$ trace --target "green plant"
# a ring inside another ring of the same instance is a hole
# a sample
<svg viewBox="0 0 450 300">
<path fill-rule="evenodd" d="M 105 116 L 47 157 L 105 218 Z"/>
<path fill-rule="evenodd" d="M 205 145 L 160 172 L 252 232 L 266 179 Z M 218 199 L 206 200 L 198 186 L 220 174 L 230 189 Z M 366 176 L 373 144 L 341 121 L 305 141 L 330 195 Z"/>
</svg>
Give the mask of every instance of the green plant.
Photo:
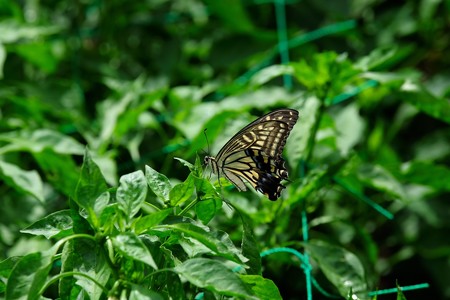
<svg viewBox="0 0 450 300">
<path fill-rule="evenodd" d="M 145 175 L 140 170 L 121 177 L 119 188 L 108 188 L 100 170 L 86 151 L 84 162 L 71 209 L 55 212 L 26 228 L 22 232 L 58 240 L 53 247 L 45 251 L 29 254 L 20 258 L 11 257 L 1 264 L 3 270 L 9 273 L 6 289 L 6 299 L 15 299 L 23 297 L 29 299 L 39 299 L 51 284 L 59 283 L 59 297 L 66 298 L 86 296 L 90 299 L 111 298 L 130 298 L 149 297 L 159 299 L 170 297 L 178 299 L 191 298 L 201 291 L 222 295 L 247 298 L 276 299 L 281 297 L 274 283 L 258 274 L 236 275 L 225 264 L 244 265 L 248 261 L 234 245 L 226 233 L 214 230 L 187 215 L 194 213 L 189 209 L 196 205 L 195 215 L 206 224 L 221 207 L 222 200 L 210 183 L 202 177 L 201 165 L 194 166 L 182 161 L 192 172 L 185 182 L 172 186 L 166 177 L 147 166 Z M 148 186 L 154 194 L 151 202 L 145 202 Z M 46 278 L 59 267 L 60 273 L 50 278 Z M 247 249 L 257 249 L 255 244 L 249 244 L 246 238 Z M 187 200 L 188 204 L 183 210 L 179 207 Z M 144 205 L 146 214 L 138 213 Z"/>
</svg>

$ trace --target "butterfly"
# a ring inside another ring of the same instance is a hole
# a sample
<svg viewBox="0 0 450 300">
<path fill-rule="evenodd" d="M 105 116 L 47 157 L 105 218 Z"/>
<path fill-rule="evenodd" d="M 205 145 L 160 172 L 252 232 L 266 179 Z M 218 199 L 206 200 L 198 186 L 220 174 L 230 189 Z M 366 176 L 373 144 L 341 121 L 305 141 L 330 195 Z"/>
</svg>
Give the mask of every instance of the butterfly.
<svg viewBox="0 0 450 300">
<path fill-rule="evenodd" d="M 288 173 L 285 167 L 282 154 L 287 138 L 297 121 L 299 113 L 295 110 L 291 109 L 280 109 L 269 113 L 259 118 L 246 126 L 233 136 L 222 148 L 219 152 L 216 157 L 209 156 L 205 156 L 204 163 L 211 166 L 213 173 L 219 176 L 223 175 L 227 179 L 234 184 L 239 191 L 246 191 L 247 189 L 244 180 L 250 183 L 256 191 L 261 192 L 271 200 L 276 200 L 280 197 L 281 191 L 286 187 L 281 184 L 281 181 L 288 178 Z"/>
</svg>

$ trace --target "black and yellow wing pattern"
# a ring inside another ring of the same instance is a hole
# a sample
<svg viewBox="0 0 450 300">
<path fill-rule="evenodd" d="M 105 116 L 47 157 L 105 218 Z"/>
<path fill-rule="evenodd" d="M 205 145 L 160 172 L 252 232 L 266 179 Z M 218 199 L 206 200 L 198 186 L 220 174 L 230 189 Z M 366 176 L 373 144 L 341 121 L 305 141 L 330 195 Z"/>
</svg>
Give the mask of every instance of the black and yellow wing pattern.
<svg viewBox="0 0 450 300">
<path fill-rule="evenodd" d="M 287 138 L 298 119 L 298 111 L 291 109 L 279 109 L 265 115 L 254 121 L 242 129 L 227 142 L 215 157 L 205 156 L 205 163 L 211 166 L 213 173 L 224 176 L 235 185 L 239 191 L 247 191 L 244 180 L 250 183 L 254 189 L 264 194 L 271 200 L 277 200 L 285 186 L 281 185 L 281 181 L 288 178 L 288 173 L 284 165 L 284 160 L 282 154 Z"/>
</svg>

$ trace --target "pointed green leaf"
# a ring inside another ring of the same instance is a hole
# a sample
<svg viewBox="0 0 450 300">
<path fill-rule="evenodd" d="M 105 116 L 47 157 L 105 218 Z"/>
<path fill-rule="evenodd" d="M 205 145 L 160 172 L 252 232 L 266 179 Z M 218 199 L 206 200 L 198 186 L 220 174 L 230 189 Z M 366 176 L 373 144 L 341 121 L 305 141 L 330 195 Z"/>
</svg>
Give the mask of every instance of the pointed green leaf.
<svg viewBox="0 0 450 300">
<path fill-rule="evenodd" d="M 6 289 L 6 279 L 4 282 L 3 278 L 9 278 L 13 268 L 21 258 L 21 257 L 14 256 L 6 259 L 0 262 L 0 278 L 2 278 L 2 280 L 0 280 L 0 293 L 4 293 Z"/>
<path fill-rule="evenodd" d="M 98 285 L 91 280 L 85 277 L 76 275 L 72 278 L 68 278 L 60 282 L 60 287 L 64 287 L 66 289 L 71 289 L 72 287 L 70 283 L 80 286 L 88 296 L 88 299 L 97 300 L 105 296 L 105 287 L 111 275 L 112 271 L 107 262 L 102 247 L 90 240 L 73 239 L 67 242 L 64 246 L 61 259 L 62 266 L 61 267 L 63 272 L 80 272 L 85 274 L 96 280 L 102 287 Z"/>
<path fill-rule="evenodd" d="M 183 276 L 190 283 L 222 295 L 238 297 L 249 299 L 257 299 L 247 285 L 240 279 L 238 275 L 234 273 L 223 264 L 222 263 L 211 259 L 203 258 L 194 258 L 186 261 L 174 268 L 174 271 Z"/>
<path fill-rule="evenodd" d="M 339 291 L 342 297 L 346 297 L 347 293 L 351 287 L 355 293 L 362 292 L 367 290 L 367 284 L 365 278 L 365 272 L 362 264 L 356 255 L 339 246 L 333 245 L 321 240 L 310 240 L 309 242 L 303 244 L 306 250 L 316 262 L 324 274 Z"/>
<path fill-rule="evenodd" d="M 399 286 L 398 282 L 396 282 L 397 290 L 397 300 L 405 300 L 407 299 L 404 295 L 402 291 L 402 289 L 400 285 Z"/>
<path fill-rule="evenodd" d="M 158 268 L 150 252 L 143 242 L 139 238 L 138 236 L 130 232 L 126 232 L 128 233 L 123 233 L 116 236 L 112 238 L 113 246 L 123 255 L 134 260 L 140 261 L 151 266 L 152 268 L 157 269 Z"/>
<path fill-rule="evenodd" d="M 443 165 L 434 164 L 429 162 L 414 161 L 402 164 L 402 171 L 404 179 L 406 182 L 418 184 L 431 187 L 434 189 L 444 191 L 450 191 L 450 186 L 449 182 L 450 174 L 450 168 Z M 434 176 L 430 176 L 431 173 Z"/>
<path fill-rule="evenodd" d="M 197 195 L 203 201 L 211 199 L 219 199 L 221 198 L 217 191 L 211 183 L 210 181 L 205 178 L 195 178 L 195 184 Z"/>
<path fill-rule="evenodd" d="M 42 202 L 44 201 L 43 196 L 43 184 L 41 179 L 39 175 L 35 170 L 31 171 L 26 171 L 20 168 L 15 165 L 8 163 L 4 161 L 0 161 L 0 177 L 9 185 L 17 190 L 33 196 L 37 199 Z"/>
<path fill-rule="evenodd" d="M 250 83 L 251 86 L 259 86 L 263 85 L 273 79 L 284 75 L 293 75 L 294 73 L 294 69 L 292 66 L 286 65 L 272 65 L 270 66 L 265 68 L 259 71 L 252 76 Z"/>
<path fill-rule="evenodd" d="M 155 226 L 160 224 L 173 211 L 172 207 L 168 209 L 162 210 L 143 217 L 138 219 L 135 224 L 135 231 L 138 235 L 139 234 Z"/>
<path fill-rule="evenodd" d="M 43 151 L 32 154 L 34 158 L 46 175 L 46 179 L 58 190 L 62 192 L 69 197 L 74 198 L 75 191 L 80 177 L 80 171 L 79 166 L 76 165 L 73 158 L 69 155 L 61 154 L 56 153 L 49 149 L 44 149 Z"/>
<path fill-rule="evenodd" d="M 169 194 L 170 202 L 171 206 L 175 206 L 180 205 L 191 198 L 193 195 L 195 188 L 195 180 L 192 174 L 189 174 L 188 178 L 182 183 L 176 185 L 171 189 Z"/>
<path fill-rule="evenodd" d="M 199 201 L 195 207 L 196 214 L 200 221 L 204 224 L 208 224 L 216 214 L 216 213 L 222 209 L 222 201 L 219 197 L 215 199 L 211 199 L 207 200 Z"/>
<path fill-rule="evenodd" d="M 143 299 L 150 300 L 164 300 L 164 297 L 155 291 L 150 290 L 141 285 L 134 284 L 130 284 L 128 300 L 139 300 Z"/>
<path fill-rule="evenodd" d="M 15 265 L 8 280 L 6 288 L 6 299 L 23 299 L 36 300 L 40 298 L 40 293 L 46 282 L 52 266 L 53 260 L 59 248 L 61 243 L 57 243 L 49 249 L 45 251 L 32 253 L 21 258 Z"/>
<path fill-rule="evenodd" d="M 47 129 L 41 129 L 33 131 L 27 130 L 17 131 L 0 134 L 0 140 L 11 142 L 7 149 L 9 151 L 28 151 L 34 153 L 43 152 L 46 148 L 56 153 L 62 154 L 81 155 L 84 151 L 84 146 L 73 138 L 53 130 Z"/>
<path fill-rule="evenodd" d="M 96 215 L 96 202 L 99 197 L 104 200 L 104 196 L 101 194 L 107 191 L 107 186 L 104 178 L 100 170 L 91 157 L 89 153 L 88 149 L 86 149 L 84 160 L 80 177 L 76 190 L 74 200 L 78 205 L 86 210 L 88 214 L 88 218 L 93 226 L 98 229 L 100 225 L 98 220 L 99 216 Z"/>
<path fill-rule="evenodd" d="M 306 158 L 308 154 L 311 141 L 314 127 L 318 121 L 318 115 L 321 104 L 318 98 L 310 97 L 304 100 L 304 106 L 299 109 L 299 120 L 291 132 L 286 144 L 285 150 L 287 159 L 291 165 L 297 165 L 300 160 Z"/>
<path fill-rule="evenodd" d="M 156 196 L 165 202 L 169 202 L 169 196 L 171 188 L 172 190 L 171 184 L 168 178 L 164 175 L 158 172 L 149 166 L 145 166 L 145 175 L 149 186 Z"/>
<path fill-rule="evenodd" d="M 124 213 L 128 220 L 132 218 L 139 211 L 142 204 L 145 200 L 147 193 L 147 184 L 146 179 L 143 172 L 141 170 L 125 175 L 120 178 L 120 185 L 117 190 L 116 197 L 119 207 Z"/>
<path fill-rule="evenodd" d="M 41 219 L 22 230 L 21 231 L 22 233 L 26 233 L 34 235 L 40 235 L 44 236 L 48 239 L 53 238 L 60 239 L 73 233 L 73 223 L 70 210 L 63 210 L 51 214 Z"/>
<path fill-rule="evenodd" d="M 271 300 L 282 299 L 282 298 L 278 289 L 274 282 L 259 275 L 240 275 L 240 278 L 249 286 L 250 286 L 253 292 L 258 299 L 263 300 Z"/>
<path fill-rule="evenodd" d="M 184 236 L 191 237 L 195 239 L 212 251 L 215 254 L 236 262 L 240 264 L 244 263 L 247 259 L 241 255 L 240 251 L 234 246 L 233 242 L 229 238 L 228 234 L 220 232 L 211 232 L 204 228 L 192 223 L 176 223 L 174 224 L 170 224 L 160 225 L 153 228 L 156 230 L 165 230 L 170 229 L 184 234 Z"/>
<path fill-rule="evenodd" d="M 400 183 L 390 172 L 379 165 L 364 164 L 359 167 L 357 176 L 360 181 L 373 188 L 386 192 L 395 197 L 399 199 L 404 199 L 405 196 L 402 185 Z"/>
<path fill-rule="evenodd" d="M 257 240 L 255 239 L 254 234 L 252 228 L 252 222 L 250 218 L 244 214 L 241 214 L 243 226 L 242 249 L 242 254 L 249 260 L 246 264 L 250 267 L 246 270 L 248 275 L 261 275 L 261 261 L 260 250 L 258 246 Z"/>
<path fill-rule="evenodd" d="M 96 200 L 101 194 L 107 190 L 107 186 L 103 176 L 100 170 L 93 160 L 87 148 L 86 150 L 82 167 L 81 175 L 76 189 L 76 195 L 75 200 L 79 206 L 87 210 L 93 210 L 94 205 Z"/>
<path fill-rule="evenodd" d="M 191 163 L 183 159 L 176 157 L 173 158 L 176 160 L 177 160 L 185 166 L 189 168 L 192 172 L 194 169 L 194 165 Z"/>
<path fill-rule="evenodd" d="M 404 100 L 410 103 L 423 112 L 437 119 L 450 124 L 450 104 L 448 100 L 443 98 L 438 98 L 433 95 L 422 86 L 408 81 L 403 84 L 401 88 L 402 92 L 399 94 Z"/>
</svg>

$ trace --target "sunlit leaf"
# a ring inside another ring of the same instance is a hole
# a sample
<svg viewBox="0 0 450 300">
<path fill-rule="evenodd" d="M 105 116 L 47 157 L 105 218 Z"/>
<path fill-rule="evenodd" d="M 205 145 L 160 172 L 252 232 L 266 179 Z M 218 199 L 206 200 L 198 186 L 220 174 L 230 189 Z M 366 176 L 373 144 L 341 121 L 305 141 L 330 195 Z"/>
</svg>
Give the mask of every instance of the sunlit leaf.
<svg viewBox="0 0 450 300">
<path fill-rule="evenodd" d="M 435 118 L 450 124 L 450 104 L 447 99 L 439 98 L 434 96 L 428 91 L 420 85 L 408 81 L 403 84 L 401 88 L 401 93 L 399 94 L 403 100 L 409 102 L 421 111 Z"/>
<path fill-rule="evenodd" d="M 41 219 L 22 230 L 21 232 L 30 234 L 35 235 L 42 235 L 48 239 L 54 237 L 59 239 L 65 236 L 69 235 L 73 233 L 73 222 L 70 214 L 70 210 L 63 210 L 50 214 L 42 219 Z"/>
<path fill-rule="evenodd" d="M 38 172 L 34 170 L 30 171 L 23 170 L 15 165 L 8 163 L 4 161 L 0 161 L 0 175 L 5 182 L 9 185 L 17 190 L 33 196 L 42 202 L 44 201 L 43 194 L 43 184 Z"/>
<path fill-rule="evenodd" d="M 283 299 L 276 285 L 272 280 L 264 278 L 259 275 L 240 275 L 241 279 L 250 286 L 253 292 L 258 299 L 264 299 L 268 300 L 277 299 Z"/>
<path fill-rule="evenodd" d="M 169 180 L 165 175 L 158 172 L 149 166 L 145 166 L 145 174 L 147 181 L 148 184 L 151 189 L 155 194 L 158 197 L 165 202 L 169 202 L 169 197 L 170 191 L 172 188 L 171 184 Z"/>
<path fill-rule="evenodd" d="M 168 209 L 162 210 L 143 217 L 138 219 L 135 224 L 135 230 L 138 234 L 143 232 L 161 223 L 161 222 L 174 210 L 170 208 Z"/>
<path fill-rule="evenodd" d="M 217 255 L 222 256 L 228 259 L 236 262 L 240 264 L 246 261 L 247 259 L 243 257 L 230 239 L 228 234 L 219 232 L 211 232 L 195 224 L 191 223 L 175 223 L 173 224 L 169 224 L 161 225 L 154 227 L 157 230 L 165 230 L 169 229 L 178 232 L 182 233 L 186 236 L 192 237 L 198 241 L 209 249 Z"/>
<path fill-rule="evenodd" d="M 119 207 L 126 215 L 127 219 L 131 219 L 139 210 L 142 204 L 145 200 L 147 193 L 147 184 L 146 179 L 143 172 L 139 170 L 129 174 L 125 175 L 120 178 L 120 185 L 117 190 L 116 197 Z"/>
<path fill-rule="evenodd" d="M 253 296 L 253 292 L 244 283 L 236 274 L 219 262 L 211 259 L 203 258 L 194 258 L 188 260 L 174 268 L 175 272 L 181 275 L 192 284 L 193 284 L 199 287 L 207 289 L 220 294 L 229 296 L 240 297 L 247 299 L 258 299 Z"/>
<path fill-rule="evenodd" d="M 170 190 L 169 194 L 170 204 L 173 206 L 177 206 L 189 200 L 193 196 L 195 188 L 195 180 L 191 173 L 186 180 L 182 183 L 176 185 Z"/>
</svg>

